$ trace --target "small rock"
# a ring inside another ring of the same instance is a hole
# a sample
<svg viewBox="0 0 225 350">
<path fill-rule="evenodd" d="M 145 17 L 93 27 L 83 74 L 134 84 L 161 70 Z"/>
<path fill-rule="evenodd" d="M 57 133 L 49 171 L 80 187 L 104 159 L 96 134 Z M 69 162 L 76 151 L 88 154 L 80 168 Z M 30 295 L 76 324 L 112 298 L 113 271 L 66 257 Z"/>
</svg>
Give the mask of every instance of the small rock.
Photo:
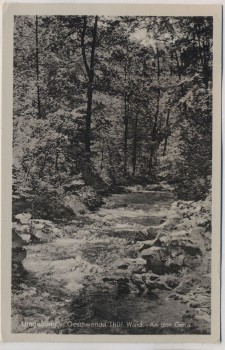
<svg viewBox="0 0 225 350">
<path fill-rule="evenodd" d="M 197 206 L 195 210 L 197 213 L 201 211 L 202 207 L 201 206 Z"/>
<path fill-rule="evenodd" d="M 155 238 L 157 236 L 158 230 L 153 226 L 151 227 L 150 225 L 150 227 L 146 229 L 146 231 L 148 239 L 150 239 L 150 240 Z"/>
<path fill-rule="evenodd" d="M 20 234 L 20 236 L 23 240 L 27 242 L 30 241 L 31 235 L 29 234 Z"/>
<path fill-rule="evenodd" d="M 189 303 L 189 306 L 192 308 L 197 308 L 201 305 L 198 304 L 200 303 L 194 302 L 193 301 Z"/>
<path fill-rule="evenodd" d="M 20 221 L 21 224 L 25 224 L 29 223 L 32 216 L 30 215 L 32 214 L 26 213 L 20 213 L 22 214 L 17 214 L 15 217 L 16 219 Z"/>
<path fill-rule="evenodd" d="M 62 237 L 63 236 L 62 232 L 63 231 L 57 228 L 53 228 L 53 230 L 52 230 L 54 235 L 57 237 Z"/>
</svg>

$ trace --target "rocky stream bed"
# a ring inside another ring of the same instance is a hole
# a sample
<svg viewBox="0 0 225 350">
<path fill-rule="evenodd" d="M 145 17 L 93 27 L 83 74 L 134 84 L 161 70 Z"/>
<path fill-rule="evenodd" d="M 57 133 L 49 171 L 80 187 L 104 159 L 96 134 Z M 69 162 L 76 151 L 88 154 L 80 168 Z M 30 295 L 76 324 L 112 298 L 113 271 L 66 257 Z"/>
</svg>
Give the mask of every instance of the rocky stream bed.
<svg viewBox="0 0 225 350">
<path fill-rule="evenodd" d="M 96 334 L 206 334 L 210 333 L 210 259 L 211 253 L 210 200 L 194 202 L 175 201 L 173 193 L 164 191 L 130 191 L 129 193 L 115 194 L 106 199 L 104 204 L 96 213 L 87 213 L 70 222 L 53 223 L 47 220 L 34 220 L 26 213 L 18 215 L 13 227 L 12 330 L 16 333 Z"/>
</svg>

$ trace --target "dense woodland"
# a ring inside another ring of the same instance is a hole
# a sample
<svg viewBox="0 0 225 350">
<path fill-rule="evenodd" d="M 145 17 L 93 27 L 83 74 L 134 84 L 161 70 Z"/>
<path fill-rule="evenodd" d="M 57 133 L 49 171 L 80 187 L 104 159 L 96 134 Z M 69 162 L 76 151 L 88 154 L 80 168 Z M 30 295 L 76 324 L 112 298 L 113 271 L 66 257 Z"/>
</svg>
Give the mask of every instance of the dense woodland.
<svg viewBox="0 0 225 350">
<path fill-rule="evenodd" d="M 205 199 L 211 186 L 212 142 L 212 17 L 121 17 L 85 16 L 16 16 L 14 31 L 14 141 L 13 187 L 15 204 L 23 199 L 23 210 L 14 205 L 14 211 L 22 212 L 26 206 L 40 213 L 48 202 L 46 213 L 51 205 L 59 206 L 58 202 L 64 200 L 68 190 L 72 185 L 79 187 L 79 201 L 92 209 L 100 204 L 100 200 L 93 194 L 115 190 L 120 186 L 158 183 L 164 181 L 173 186 L 178 199 L 195 200 Z"/>
</svg>

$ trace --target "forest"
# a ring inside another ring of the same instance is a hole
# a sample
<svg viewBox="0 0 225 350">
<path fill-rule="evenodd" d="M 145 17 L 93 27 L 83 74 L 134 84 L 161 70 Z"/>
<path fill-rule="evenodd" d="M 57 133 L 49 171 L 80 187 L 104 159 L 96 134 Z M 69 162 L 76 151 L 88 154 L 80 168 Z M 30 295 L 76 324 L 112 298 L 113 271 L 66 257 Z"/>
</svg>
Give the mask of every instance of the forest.
<svg viewBox="0 0 225 350">
<path fill-rule="evenodd" d="M 12 266 L 12 312 L 14 332 L 71 334 L 78 333 L 105 333 L 100 329 L 74 329 L 69 326 L 75 322 L 105 322 L 107 334 L 210 334 L 211 306 L 211 207 L 212 137 L 213 17 L 121 16 L 14 16 L 13 104 L 13 140 L 12 237 L 13 243 Z M 131 322 L 140 320 L 140 328 L 125 327 L 117 330 L 111 326 L 111 321 Z M 56 323 L 55 329 L 23 326 L 26 322 L 43 322 Z M 164 321 L 171 325 L 166 329 L 151 329 L 148 325 L 149 319 L 155 322 Z M 174 324 L 178 321 L 183 323 L 178 329 Z"/>
<path fill-rule="evenodd" d="M 13 169 L 15 197 L 35 195 L 40 198 L 44 191 L 46 196 L 62 196 L 59 190 L 75 181 L 83 181 L 95 190 L 107 191 L 122 185 L 158 183 L 164 181 L 173 186 L 178 198 L 188 200 L 197 200 L 205 198 L 211 186 L 212 140 L 212 17 L 138 17 L 46 16 L 20 16 L 15 18 L 14 45 L 14 164 Z"/>
</svg>

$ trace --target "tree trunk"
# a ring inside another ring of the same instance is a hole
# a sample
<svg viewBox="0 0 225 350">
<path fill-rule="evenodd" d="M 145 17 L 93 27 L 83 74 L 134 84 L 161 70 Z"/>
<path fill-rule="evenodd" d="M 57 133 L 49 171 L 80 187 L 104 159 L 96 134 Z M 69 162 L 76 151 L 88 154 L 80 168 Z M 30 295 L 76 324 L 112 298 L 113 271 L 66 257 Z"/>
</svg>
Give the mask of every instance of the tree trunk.
<svg viewBox="0 0 225 350">
<path fill-rule="evenodd" d="M 167 112 L 166 125 L 166 126 L 165 142 L 164 143 L 163 156 L 165 156 L 167 148 L 168 135 L 169 131 L 169 124 L 170 110 L 170 106 Z"/>
<path fill-rule="evenodd" d="M 91 145 L 91 134 L 90 136 L 91 130 L 91 126 L 92 108 L 93 88 L 92 83 L 90 83 L 88 84 L 87 95 L 87 107 L 86 122 L 85 141 L 85 149 L 88 161 L 89 159 L 90 161 Z"/>
<path fill-rule="evenodd" d="M 135 176 L 136 168 L 137 152 L 137 134 L 138 118 L 138 114 L 139 114 L 137 111 L 135 118 L 134 132 L 134 136 L 133 153 L 133 174 L 131 175 Z"/>
<path fill-rule="evenodd" d="M 127 85 L 127 62 L 125 63 L 124 72 L 124 81 L 125 85 L 124 100 L 124 177 L 128 176 L 127 175 L 127 160 L 128 142 L 128 104 Z"/>
<path fill-rule="evenodd" d="M 86 54 L 86 49 L 85 40 L 87 24 L 87 19 L 85 15 L 83 18 L 84 22 L 83 23 L 83 29 L 81 35 L 81 43 L 83 60 L 84 64 L 87 74 L 88 79 L 87 88 L 87 106 L 86 119 L 85 142 L 86 161 L 90 162 L 91 154 L 91 130 L 92 112 L 93 90 L 94 75 L 95 61 L 95 52 L 96 48 L 97 32 L 98 16 L 95 16 L 94 27 L 93 25 L 92 35 L 91 56 L 90 61 L 90 65 L 88 65 Z"/>
<path fill-rule="evenodd" d="M 153 173 L 152 172 L 153 162 L 156 146 L 157 136 L 157 129 L 158 121 L 159 111 L 160 93 L 160 88 L 158 88 L 157 97 L 157 110 L 155 114 L 155 118 L 153 127 L 152 131 L 152 135 L 151 140 L 152 144 L 150 148 L 149 169 L 149 174 Z"/>
<path fill-rule="evenodd" d="M 178 73 L 179 79 L 181 81 L 182 74 L 181 69 L 180 62 L 179 64 L 179 60 L 176 49 L 174 52 L 175 52 L 175 56 L 176 60 Z M 183 104 L 184 114 L 185 118 L 187 118 L 187 106 L 186 102 L 183 102 L 182 106 Z M 181 86 L 181 94 L 183 98 L 185 96 L 185 92 L 183 86 L 183 84 L 179 85 Z"/>
<path fill-rule="evenodd" d="M 158 83 L 157 94 L 157 106 L 154 121 L 154 123 L 151 136 L 151 141 L 152 143 L 150 149 L 149 168 L 149 173 L 151 176 L 152 171 L 154 155 L 155 154 L 157 137 L 158 133 L 157 129 L 158 123 L 159 114 L 160 96 L 161 93 L 159 85 L 160 73 L 160 68 L 159 53 L 157 48 L 157 79 Z"/>
<path fill-rule="evenodd" d="M 197 34 L 198 43 L 199 47 L 199 55 L 202 67 L 203 79 L 206 89 L 206 90 L 208 89 L 209 75 L 209 71 L 208 64 L 205 51 L 205 44 L 203 39 L 203 45 L 201 45 L 201 39 L 199 34 Z M 200 30 L 202 29 L 200 28 L 199 28 Z"/>
<path fill-rule="evenodd" d="M 36 35 L 36 70 L 37 88 L 37 116 L 40 120 L 41 116 L 41 109 L 40 96 L 40 92 L 39 83 L 40 85 L 39 76 L 39 50 L 38 33 L 38 16 L 36 16 L 36 31 L 35 29 Z"/>
<path fill-rule="evenodd" d="M 128 116 L 127 95 L 125 91 L 124 98 L 124 175 L 126 178 L 127 174 L 127 149 L 128 131 Z"/>
</svg>

